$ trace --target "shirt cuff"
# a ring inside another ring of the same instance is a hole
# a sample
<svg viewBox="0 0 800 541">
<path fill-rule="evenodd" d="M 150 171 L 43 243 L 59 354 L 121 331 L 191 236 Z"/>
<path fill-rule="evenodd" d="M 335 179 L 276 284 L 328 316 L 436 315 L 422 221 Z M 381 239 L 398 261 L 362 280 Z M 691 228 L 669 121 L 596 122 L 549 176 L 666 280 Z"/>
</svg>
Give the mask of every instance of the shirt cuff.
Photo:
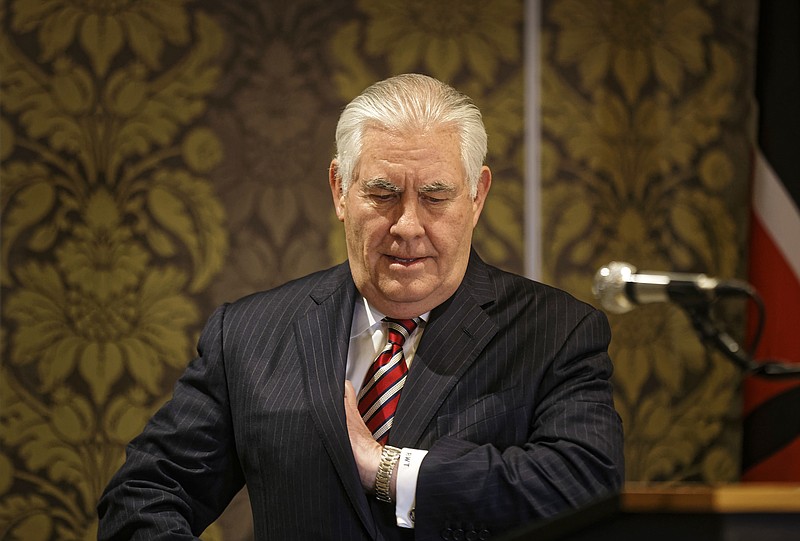
<svg viewBox="0 0 800 541">
<path fill-rule="evenodd" d="M 420 467 L 422 462 L 428 451 L 409 448 L 403 448 L 401 451 L 401 456 L 397 466 L 396 503 L 396 507 L 395 511 L 396 515 L 397 525 L 404 528 L 414 528 L 415 512 L 415 497 L 417 481 Z"/>
</svg>

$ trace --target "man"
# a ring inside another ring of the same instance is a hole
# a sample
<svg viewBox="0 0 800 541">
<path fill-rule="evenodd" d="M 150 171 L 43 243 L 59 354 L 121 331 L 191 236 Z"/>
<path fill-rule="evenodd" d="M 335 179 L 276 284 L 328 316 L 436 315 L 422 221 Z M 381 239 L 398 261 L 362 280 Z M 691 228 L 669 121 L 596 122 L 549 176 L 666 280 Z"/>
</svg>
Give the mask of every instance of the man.
<svg viewBox="0 0 800 541">
<path fill-rule="evenodd" d="M 100 539 L 190 539 L 214 520 L 245 482 L 248 486 L 258 540 L 484 539 L 532 520 L 585 504 L 619 488 L 623 477 L 622 432 L 610 390 L 609 329 L 604 315 L 562 292 L 485 265 L 471 248 L 471 238 L 491 185 L 491 171 L 485 166 L 486 136 L 479 111 L 466 96 L 436 80 L 418 75 L 403 75 L 374 84 L 345 108 L 336 130 L 337 152 L 328 175 L 336 213 L 345 228 L 348 262 L 219 308 L 210 319 L 199 341 L 198 354 L 178 383 L 173 396 L 129 447 L 127 461 L 111 482 L 99 503 Z"/>
</svg>

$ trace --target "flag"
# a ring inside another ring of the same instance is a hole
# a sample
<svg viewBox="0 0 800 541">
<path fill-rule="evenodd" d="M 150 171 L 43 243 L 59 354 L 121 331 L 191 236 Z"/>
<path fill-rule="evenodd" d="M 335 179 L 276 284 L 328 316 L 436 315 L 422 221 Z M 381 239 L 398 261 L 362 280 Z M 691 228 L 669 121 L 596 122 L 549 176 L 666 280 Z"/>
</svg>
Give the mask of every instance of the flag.
<svg viewBox="0 0 800 541">
<path fill-rule="evenodd" d="M 761 0 L 759 11 L 756 80 L 756 99 L 758 106 L 758 146 L 754 154 L 749 266 L 749 280 L 762 297 L 766 310 L 766 319 L 763 334 L 755 355 L 757 360 L 771 359 L 786 363 L 800 363 L 800 209 L 800 63 L 800 3 L 775 0 Z M 759 377 L 748 377 L 744 386 L 742 480 L 764 482 L 800 482 L 800 377 L 772 380 Z"/>
</svg>

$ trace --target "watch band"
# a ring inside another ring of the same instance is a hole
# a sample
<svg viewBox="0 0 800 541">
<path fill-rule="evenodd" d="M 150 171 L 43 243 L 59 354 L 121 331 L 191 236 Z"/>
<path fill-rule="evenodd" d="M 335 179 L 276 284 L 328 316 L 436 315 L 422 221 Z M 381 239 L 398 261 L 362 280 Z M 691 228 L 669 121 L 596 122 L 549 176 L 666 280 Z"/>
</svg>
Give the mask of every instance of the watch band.
<svg viewBox="0 0 800 541">
<path fill-rule="evenodd" d="M 401 449 L 388 445 L 384 445 L 382 452 L 375 482 L 375 495 L 377 500 L 388 503 L 392 502 L 390 491 L 390 481 L 394 470 L 401 456 Z"/>
</svg>

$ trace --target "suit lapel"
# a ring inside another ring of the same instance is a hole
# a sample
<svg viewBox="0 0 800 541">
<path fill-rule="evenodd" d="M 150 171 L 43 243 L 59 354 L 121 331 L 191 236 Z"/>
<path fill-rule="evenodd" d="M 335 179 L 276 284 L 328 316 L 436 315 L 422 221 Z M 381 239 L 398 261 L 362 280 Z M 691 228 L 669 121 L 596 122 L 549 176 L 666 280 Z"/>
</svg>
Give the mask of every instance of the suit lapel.
<svg viewBox="0 0 800 541">
<path fill-rule="evenodd" d="M 454 295 L 447 301 L 432 311 L 406 380 L 390 434 L 390 445 L 415 447 L 439 408 L 452 389 L 498 330 L 483 308 L 495 300 L 494 288 L 485 265 L 473 252 L 464 280 Z"/>
<path fill-rule="evenodd" d="M 356 290 L 349 273 L 349 269 L 346 263 L 337 269 L 330 278 L 322 281 L 310 295 L 317 305 L 296 322 L 295 328 L 300 361 L 306 375 L 306 388 L 311 414 L 330 457 L 355 509 L 369 532 L 375 535 L 376 529 L 358 474 L 349 440 L 344 413 L 344 382 L 351 324 Z"/>
</svg>

